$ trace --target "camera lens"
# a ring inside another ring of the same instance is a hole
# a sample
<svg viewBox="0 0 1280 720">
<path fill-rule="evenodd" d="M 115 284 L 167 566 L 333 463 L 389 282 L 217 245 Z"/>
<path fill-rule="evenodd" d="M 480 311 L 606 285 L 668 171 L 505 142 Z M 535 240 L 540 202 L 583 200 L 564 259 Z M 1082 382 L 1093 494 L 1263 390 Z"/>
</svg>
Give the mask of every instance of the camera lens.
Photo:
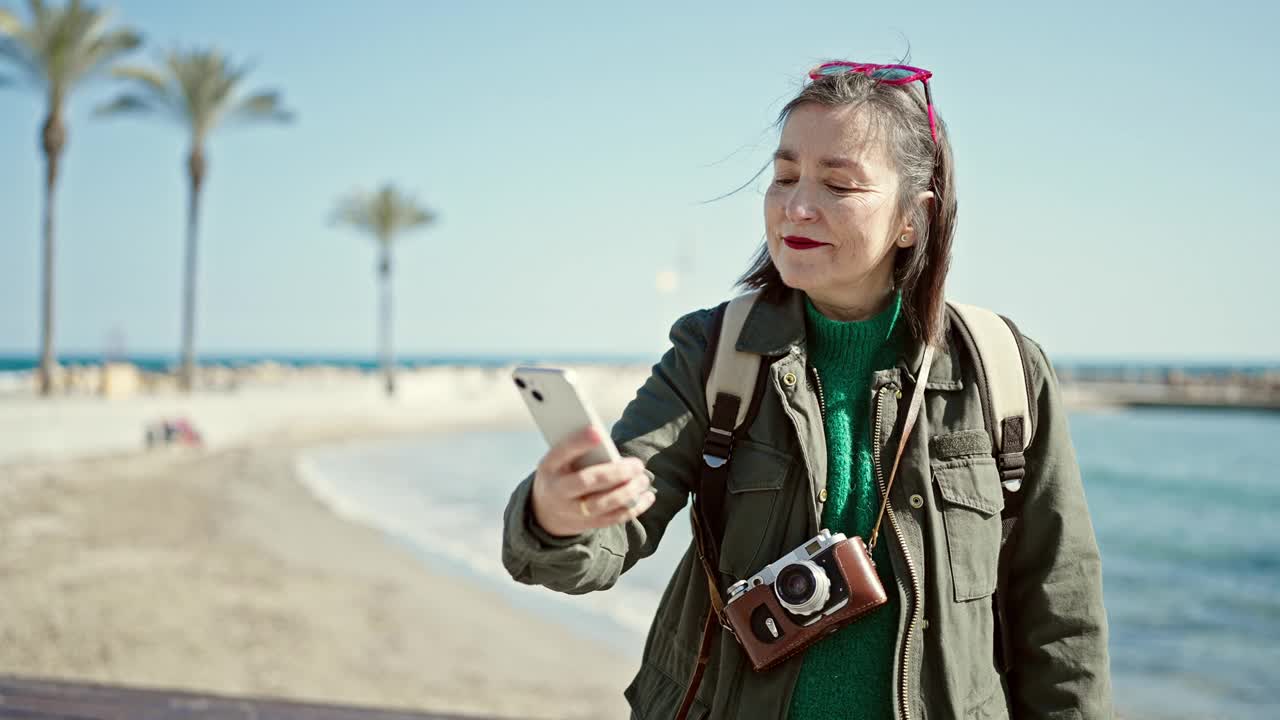
<svg viewBox="0 0 1280 720">
<path fill-rule="evenodd" d="M 780 598 L 785 602 L 796 605 L 804 604 L 812 596 L 815 585 L 813 574 L 809 569 L 801 565 L 790 565 L 781 572 L 776 581 Z"/>
<path fill-rule="evenodd" d="M 810 560 L 787 565 L 779 572 L 774 583 L 775 594 L 784 608 L 798 615 L 809 615 L 821 611 L 825 606 L 829 598 L 830 581 L 825 571 Z"/>
</svg>

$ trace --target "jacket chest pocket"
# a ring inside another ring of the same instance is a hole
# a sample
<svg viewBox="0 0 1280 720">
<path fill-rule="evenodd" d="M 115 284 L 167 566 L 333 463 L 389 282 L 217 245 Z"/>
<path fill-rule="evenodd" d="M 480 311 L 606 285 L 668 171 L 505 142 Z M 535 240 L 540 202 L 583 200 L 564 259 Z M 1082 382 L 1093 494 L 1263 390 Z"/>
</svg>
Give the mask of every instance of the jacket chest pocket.
<svg viewBox="0 0 1280 720">
<path fill-rule="evenodd" d="M 934 463 L 930 469 L 939 495 L 955 598 L 957 603 L 991 596 L 996 588 L 1001 535 L 1001 511 L 1005 504 L 995 460 L 988 455 Z"/>
<path fill-rule="evenodd" d="M 753 441 L 739 440 L 735 445 L 729 464 L 725 512 L 725 533 L 721 544 L 719 569 L 732 582 L 745 579 L 776 558 L 762 556 L 762 549 L 776 546 L 782 532 L 779 517 L 785 504 L 783 488 L 795 462 L 789 455 L 773 448 Z"/>
</svg>

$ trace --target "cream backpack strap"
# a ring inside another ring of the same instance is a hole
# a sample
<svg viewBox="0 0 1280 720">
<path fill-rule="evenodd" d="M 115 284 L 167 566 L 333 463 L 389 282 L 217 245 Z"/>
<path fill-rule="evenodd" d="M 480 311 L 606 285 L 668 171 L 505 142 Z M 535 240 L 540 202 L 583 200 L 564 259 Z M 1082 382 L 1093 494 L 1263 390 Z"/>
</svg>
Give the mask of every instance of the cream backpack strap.
<svg viewBox="0 0 1280 720">
<path fill-rule="evenodd" d="M 975 306 L 948 302 L 960 321 L 957 328 L 960 334 L 972 347 L 979 361 L 977 371 L 981 385 L 979 390 L 984 399 L 984 414 L 993 443 L 993 448 L 1004 489 L 1014 493 L 1021 487 L 1025 463 L 1023 453 L 1032 440 L 1034 429 L 1033 402 L 1020 333 L 1010 320 L 992 311 Z"/>
<path fill-rule="evenodd" d="M 1023 493 L 1019 493 L 1025 473 L 1024 452 L 1035 436 L 1035 402 L 1028 375 L 1022 335 L 1010 320 L 987 309 L 949 302 L 956 331 L 973 352 L 985 420 L 994 445 L 993 450 L 1003 487 L 1004 505 L 1001 511 L 1001 546 L 998 565 L 996 590 L 992 598 L 993 621 L 996 635 L 995 660 L 1000 673 L 1007 675 L 1012 670 L 1013 647 L 1012 618 L 1016 616 L 1018 608 L 1009 604 L 1010 556 L 1016 544 L 1017 529 L 1026 522 L 1022 512 Z"/>
<path fill-rule="evenodd" d="M 707 409 L 711 420 L 709 433 L 704 448 L 704 460 L 708 466 L 715 468 L 724 465 L 728 460 L 734 431 L 741 427 L 748 418 L 761 367 L 761 355 L 737 351 L 736 345 L 747 316 L 758 300 L 759 292 L 751 292 L 732 299 L 725 308 L 717 335 L 713 361 L 705 386 Z"/>
<path fill-rule="evenodd" d="M 759 355 L 737 351 L 736 346 L 747 316 L 758 299 L 758 292 L 750 292 L 719 306 L 714 310 L 707 356 L 704 360 L 705 400 L 710 420 L 703 447 L 703 464 L 699 467 L 690 515 L 692 535 L 700 562 L 707 579 L 710 606 L 693 672 L 676 715 L 676 720 L 685 720 L 692 707 L 720 627 L 732 628 L 722 616 L 724 604 L 719 567 L 719 549 L 724 536 L 726 492 L 730 460 L 736 431 L 750 423 L 759 404 L 754 402 L 764 358 Z"/>
</svg>

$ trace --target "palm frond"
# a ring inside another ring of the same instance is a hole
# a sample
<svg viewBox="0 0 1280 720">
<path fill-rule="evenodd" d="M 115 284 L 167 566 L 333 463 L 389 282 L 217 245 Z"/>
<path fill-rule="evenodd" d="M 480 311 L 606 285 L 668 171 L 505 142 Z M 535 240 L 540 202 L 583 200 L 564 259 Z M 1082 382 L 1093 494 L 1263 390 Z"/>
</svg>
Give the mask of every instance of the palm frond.
<svg viewBox="0 0 1280 720">
<path fill-rule="evenodd" d="M 45 13 L 44 4 L 41 0 L 28 0 L 28 7 L 34 18 L 38 21 Z"/>
<path fill-rule="evenodd" d="M 90 46 L 103 24 L 95 11 L 74 0 L 58 10 L 49 10 L 48 15 L 51 21 L 48 32 L 43 38 L 41 57 L 44 63 L 51 96 L 60 102 L 87 72 L 88 67 L 93 60 L 90 56 Z"/>
<path fill-rule="evenodd" d="M 16 15 L 6 9 L 0 8 L 0 35 L 12 35 L 18 32 L 21 27 L 21 24 Z"/>
<path fill-rule="evenodd" d="M 122 29 L 104 33 L 88 44 L 83 71 L 86 76 L 95 76 L 101 73 L 112 62 L 122 55 L 139 47 L 142 42 L 142 35 L 130 29 Z"/>
<path fill-rule="evenodd" d="M 276 91 L 264 91 L 240 100 L 227 114 L 228 121 L 239 122 L 265 121 L 282 122 L 292 122 L 294 115 L 289 111 L 284 109 L 280 93 Z"/>
<path fill-rule="evenodd" d="M 254 121 L 284 121 L 290 118 L 279 92 L 261 92 L 245 96 L 240 91 L 250 66 L 235 64 L 217 49 L 173 50 L 165 52 L 157 68 L 126 67 L 116 71 L 117 76 L 129 81 L 133 86 L 134 92 L 124 94 L 147 102 L 151 109 L 165 111 L 187 127 L 195 144 L 200 144 L 215 129 L 225 121 L 244 123 Z M 125 108 L 133 109 L 126 100 Z"/>
<path fill-rule="evenodd" d="M 53 12 L 49 10 L 41 0 L 29 0 L 28 5 L 33 21 L 33 27 L 42 33 L 47 33 L 49 28 L 54 22 Z"/>
<path fill-rule="evenodd" d="M 98 74 L 123 54 L 135 49 L 141 42 L 141 35 L 129 28 L 110 29 L 112 14 L 75 0 L 58 7 L 51 7 L 38 0 L 29 3 L 31 21 L 25 25 L 12 13 L 4 10 L 0 17 L 0 61 L 15 66 L 30 79 L 46 88 L 51 101 L 56 105 L 61 103 L 73 88 Z"/>
<path fill-rule="evenodd" d="M 32 52 L 31 29 L 22 26 L 15 16 L 6 12 L 6 17 L 3 23 L 4 27 L 0 31 L 0 63 L 6 63 L 17 68 L 19 72 L 30 80 L 37 82 L 42 81 L 43 75 L 40 66 Z"/>
<path fill-rule="evenodd" d="M 235 86 L 245 74 L 245 70 L 234 66 L 217 50 L 182 52 L 171 52 L 167 60 L 168 67 L 181 91 L 188 120 L 195 137 L 203 138 L 215 128 L 227 110 Z"/>
<path fill-rule="evenodd" d="M 406 231 L 424 226 L 435 221 L 435 214 L 418 204 L 416 200 L 398 190 L 392 185 L 386 184 L 373 193 L 353 192 L 340 199 L 333 216 L 333 222 L 350 226 L 367 233 L 383 244 L 392 242 L 397 236 Z"/>
<path fill-rule="evenodd" d="M 435 219 L 434 214 L 425 209 L 414 206 L 400 205 L 394 209 L 392 224 L 401 229 L 409 229 L 431 224 Z"/>
<path fill-rule="evenodd" d="M 100 105 L 94 111 L 94 115 L 103 116 L 130 114 L 147 114 L 154 113 L 157 109 L 152 100 L 143 96 L 128 94 L 122 94 L 111 101 Z"/>
<path fill-rule="evenodd" d="M 176 120 L 183 121 L 185 116 L 181 99 L 170 83 L 168 77 L 152 69 L 138 66 L 119 66 L 112 71 L 114 77 L 128 81 L 133 87 L 133 92 L 124 92 L 121 97 L 134 97 L 145 102 L 149 110 L 166 113 Z M 106 106 L 101 106 L 97 114 L 102 114 Z"/>
<path fill-rule="evenodd" d="M 166 76 L 152 69 L 138 66 L 122 66 L 114 69 L 112 74 L 116 77 L 137 82 L 155 94 L 168 94 L 170 90 Z"/>
<path fill-rule="evenodd" d="M 367 194 L 360 191 L 356 191 L 340 199 L 331 217 L 331 223 L 337 225 L 346 225 L 372 233 L 376 230 L 372 214 L 372 205 Z"/>
</svg>

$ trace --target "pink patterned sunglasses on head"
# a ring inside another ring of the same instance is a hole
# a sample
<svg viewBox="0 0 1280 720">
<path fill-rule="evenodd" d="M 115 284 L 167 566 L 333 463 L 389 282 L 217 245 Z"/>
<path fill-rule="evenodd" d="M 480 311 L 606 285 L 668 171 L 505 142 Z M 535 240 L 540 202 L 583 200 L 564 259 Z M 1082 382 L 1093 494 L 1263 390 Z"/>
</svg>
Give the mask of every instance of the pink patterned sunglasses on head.
<svg viewBox="0 0 1280 720">
<path fill-rule="evenodd" d="M 818 80 L 824 77 L 850 73 L 859 73 L 867 75 L 887 85 L 905 85 L 918 80 L 923 86 L 925 94 L 931 133 L 935 146 L 938 140 L 934 109 L 928 82 L 933 72 L 920 68 L 906 65 L 894 64 L 887 65 L 881 64 L 859 63 L 844 61 L 832 61 L 815 67 L 807 73 L 812 80 Z"/>
</svg>

